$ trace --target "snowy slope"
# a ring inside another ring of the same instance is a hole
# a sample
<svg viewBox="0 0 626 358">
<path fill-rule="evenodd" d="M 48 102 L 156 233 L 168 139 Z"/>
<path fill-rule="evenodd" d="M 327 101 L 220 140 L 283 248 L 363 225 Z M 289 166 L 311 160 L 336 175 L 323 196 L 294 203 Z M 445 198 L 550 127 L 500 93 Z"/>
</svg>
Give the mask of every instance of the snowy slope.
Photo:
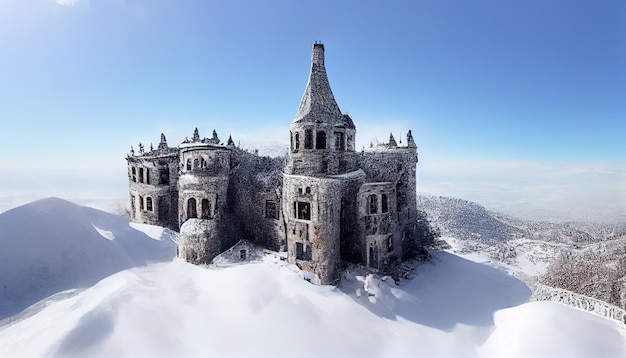
<svg viewBox="0 0 626 358">
<path fill-rule="evenodd" d="M 81 284 L 89 288 L 58 293 L 21 313 L 0 322 L 0 357 L 102 357 L 311 356 L 320 357 L 408 356 L 503 357 L 532 356 L 551 357 L 626 356 L 626 329 L 623 323 L 553 302 L 524 303 L 532 295 L 525 283 L 501 270 L 443 251 L 432 251 L 433 260 L 416 266 L 412 278 L 395 285 L 392 280 L 381 280 L 371 275 L 364 277 L 354 270 L 344 273 L 340 288 L 313 285 L 304 280 L 303 272 L 270 254 L 260 261 L 223 268 L 194 266 L 179 260 L 169 260 L 176 253 L 173 244 L 162 229 L 150 226 L 129 224 L 125 219 L 58 199 L 48 199 L 0 214 L 1 283 L 7 286 L 2 302 L 9 298 L 24 305 L 28 294 L 46 295 L 44 289 L 52 293 Z M 168 261 L 141 266 L 148 261 Z"/>
<path fill-rule="evenodd" d="M 103 278 L 122 270 L 156 261 L 170 260 L 175 254 L 175 244 L 171 239 L 169 233 L 158 227 L 147 234 L 139 230 L 147 231 L 148 226 L 139 226 L 131 227 L 126 219 L 94 209 L 80 206 L 58 198 L 50 198 L 31 203 L 0 214 L 0 319 L 7 317 L 54 293 L 69 289 L 91 286 Z"/>
<path fill-rule="evenodd" d="M 177 260 L 119 272 L 75 296 L 51 304 L 36 315 L 0 329 L 0 356 L 46 357 L 51 356 L 114 357 L 297 356 L 430 356 L 497 357 L 530 354 L 537 356 L 581 356 L 598 355 L 619 357 L 626 354 L 624 326 L 615 321 L 554 303 L 545 302 L 522 304 L 529 295 L 527 287 L 518 280 L 499 271 L 444 252 L 437 252 L 433 262 L 417 267 L 415 278 L 399 285 L 373 278 L 345 281 L 342 289 L 313 285 L 303 280 L 294 267 L 264 263 L 252 263 L 219 270 L 202 268 Z M 360 296 L 352 289 L 367 280 L 369 294 L 361 287 Z"/>
</svg>

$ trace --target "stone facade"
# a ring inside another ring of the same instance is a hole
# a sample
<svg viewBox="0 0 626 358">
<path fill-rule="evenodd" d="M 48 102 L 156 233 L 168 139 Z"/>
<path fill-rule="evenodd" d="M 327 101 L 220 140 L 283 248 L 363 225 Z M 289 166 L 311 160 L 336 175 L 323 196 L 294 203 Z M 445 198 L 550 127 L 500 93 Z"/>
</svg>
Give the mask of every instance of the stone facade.
<svg viewBox="0 0 626 358">
<path fill-rule="evenodd" d="M 356 128 L 351 116 L 341 113 L 330 88 L 324 64 L 324 46 L 320 43 L 314 43 L 309 80 L 296 115 L 290 126 L 290 149 L 286 158 L 269 158 L 250 153 L 235 146 L 231 138 L 223 145 L 214 130 L 211 138 L 201 138 L 196 128 L 191 140 L 187 139 L 177 148 L 169 148 L 163 134 L 158 148 L 147 151 L 140 145 L 139 153 L 132 152 L 127 156 L 133 221 L 165 226 L 181 232 L 178 255 L 191 263 L 205 264 L 240 240 L 245 239 L 273 250 L 287 251 L 288 261 L 318 276 L 322 284 L 333 283 L 338 279 L 342 262 L 359 263 L 378 270 L 385 270 L 407 255 L 415 244 L 416 230 L 416 176 L 417 150 L 412 134 L 408 130 L 405 146 L 398 145 L 391 134 L 389 142 L 357 152 L 355 148 Z"/>
</svg>

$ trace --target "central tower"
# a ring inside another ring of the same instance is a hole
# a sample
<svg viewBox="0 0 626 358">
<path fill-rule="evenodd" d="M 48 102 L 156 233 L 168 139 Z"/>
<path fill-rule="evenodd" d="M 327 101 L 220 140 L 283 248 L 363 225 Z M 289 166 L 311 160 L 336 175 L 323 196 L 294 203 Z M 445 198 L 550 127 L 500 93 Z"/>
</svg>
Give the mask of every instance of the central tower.
<svg viewBox="0 0 626 358">
<path fill-rule="evenodd" d="M 356 128 L 350 116 L 346 114 L 342 114 L 335 100 L 329 84 L 324 62 L 324 45 L 316 42 L 313 46 L 311 70 L 307 85 L 298 109 L 293 121 L 290 126 L 291 148 L 286 170 L 286 174 L 320 176 L 342 174 L 355 170 L 354 151 Z"/>
<path fill-rule="evenodd" d="M 322 284 L 333 283 L 338 277 L 342 246 L 347 236 L 354 236 L 351 227 L 355 227 L 356 211 L 354 205 L 354 198 L 365 177 L 365 173 L 359 169 L 359 157 L 354 148 L 356 129 L 350 116 L 341 112 L 335 100 L 328 81 L 324 60 L 324 44 L 314 43 L 312 53 L 311 70 L 306 88 L 294 119 L 290 126 L 291 144 L 283 179 L 283 208 L 289 261 L 318 276 Z"/>
</svg>

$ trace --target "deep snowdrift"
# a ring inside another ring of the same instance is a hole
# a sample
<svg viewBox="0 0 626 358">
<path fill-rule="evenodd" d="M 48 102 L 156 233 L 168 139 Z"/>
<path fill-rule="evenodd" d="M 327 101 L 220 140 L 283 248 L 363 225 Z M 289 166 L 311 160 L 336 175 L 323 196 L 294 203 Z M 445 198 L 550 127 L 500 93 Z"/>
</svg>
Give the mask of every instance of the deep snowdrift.
<svg viewBox="0 0 626 358">
<path fill-rule="evenodd" d="M 623 324 L 559 304 L 547 302 L 534 303 L 501 310 L 522 303 L 529 293 L 526 287 L 515 279 L 498 271 L 446 253 L 435 253 L 435 262 L 419 266 L 416 278 L 399 286 L 372 278 L 368 280 L 371 287 L 359 297 L 351 287 L 361 280 L 347 281 L 342 289 L 310 284 L 291 266 L 262 263 L 253 263 L 217 270 L 202 268 L 177 260 L 124 271 L 111 276 L 73 297 L 53 303 L 37 314 L 0 330 L 0 346 L 5 356 L 157 357 L 166 356 L 488 356 L 494 357 L 527 355 L 542 356 L 622 356 L 626 354 Z"/>
<path fill-rule="evenodd" d="M 99 210 L 80 206 L 58 198 L 48 198 L 19 207 L 0 214 L 0 319 L 15 313 L 50 295 L 64 290 L 90 286 L 113 273 L 129 268 L 157 261 L 169 260 L 175 255 L 176 245 L 162 228 L 147 234 L 135 228 L 144 229 L 139 225 L 130 226 L 128 220 Z"/>
<path fill-rule="evenodd" d="M 0 214 L 0 283 L 6 287 L 0 302 L 13 302 L 22 306 L 37 297 L 81 284 L 88 285 L 116 271 L 85 290 L 58 294 L 39 303 L 37 307 L 0 322 L 0 357 L 78 356 L 83 357 L 330 356 L 459 356 L 467 357 L 549 356 L 626 356 L 625 326 L 619 322 L 549 301 L 524 304 L 531 292 L 524 283 L 500 270 L 442 251 L 433 252 L 433 260 L 416 267 L 415 277 L 396 286 L 392 280 L 382 281 L 372 276 L 362 277 L 353 272 L 346 272 L 340 288 L 313 285 L 305 281 L 303 272 L 270 254 L 262 261 L 220 269 L 198 267 L 179 260 L 151 264 L 117 272 L 125 268 L 171 258 L 176 250 L 161 228 L 128 224 L 125 219 L 56 199 L 48 199 Z"/>
</svg>

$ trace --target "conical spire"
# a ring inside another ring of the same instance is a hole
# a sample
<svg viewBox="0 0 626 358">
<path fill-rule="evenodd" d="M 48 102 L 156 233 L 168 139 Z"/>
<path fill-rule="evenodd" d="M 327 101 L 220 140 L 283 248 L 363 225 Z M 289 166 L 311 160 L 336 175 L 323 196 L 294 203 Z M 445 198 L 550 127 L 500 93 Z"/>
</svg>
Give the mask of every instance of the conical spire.
<svg viewBox="0 0 626 358">
<path fill-rule="evenodd" d="M 335 100 L 329 84 L 324 63 L 324 44 L 316 42 L 313 46 L 312 55 L 312 64 L 309 79 L 299 107 L 293 122 L 324 122 L 330 124 L 354 127 L 354 124 L 347 120 L 342 114 Z"/>
<path fill-rule="evenodd" d="M 197 142 L 201 140 L 200 139 L 198 128 L 196 127 L 193 134 L 192 140 L 193 142 Z"/>
<path fill-rule="evenodd" d="M 397 143 L 391 132 L 390 134 L 388 146 L 393 148 L 397 147 Z"/>
</svg>

